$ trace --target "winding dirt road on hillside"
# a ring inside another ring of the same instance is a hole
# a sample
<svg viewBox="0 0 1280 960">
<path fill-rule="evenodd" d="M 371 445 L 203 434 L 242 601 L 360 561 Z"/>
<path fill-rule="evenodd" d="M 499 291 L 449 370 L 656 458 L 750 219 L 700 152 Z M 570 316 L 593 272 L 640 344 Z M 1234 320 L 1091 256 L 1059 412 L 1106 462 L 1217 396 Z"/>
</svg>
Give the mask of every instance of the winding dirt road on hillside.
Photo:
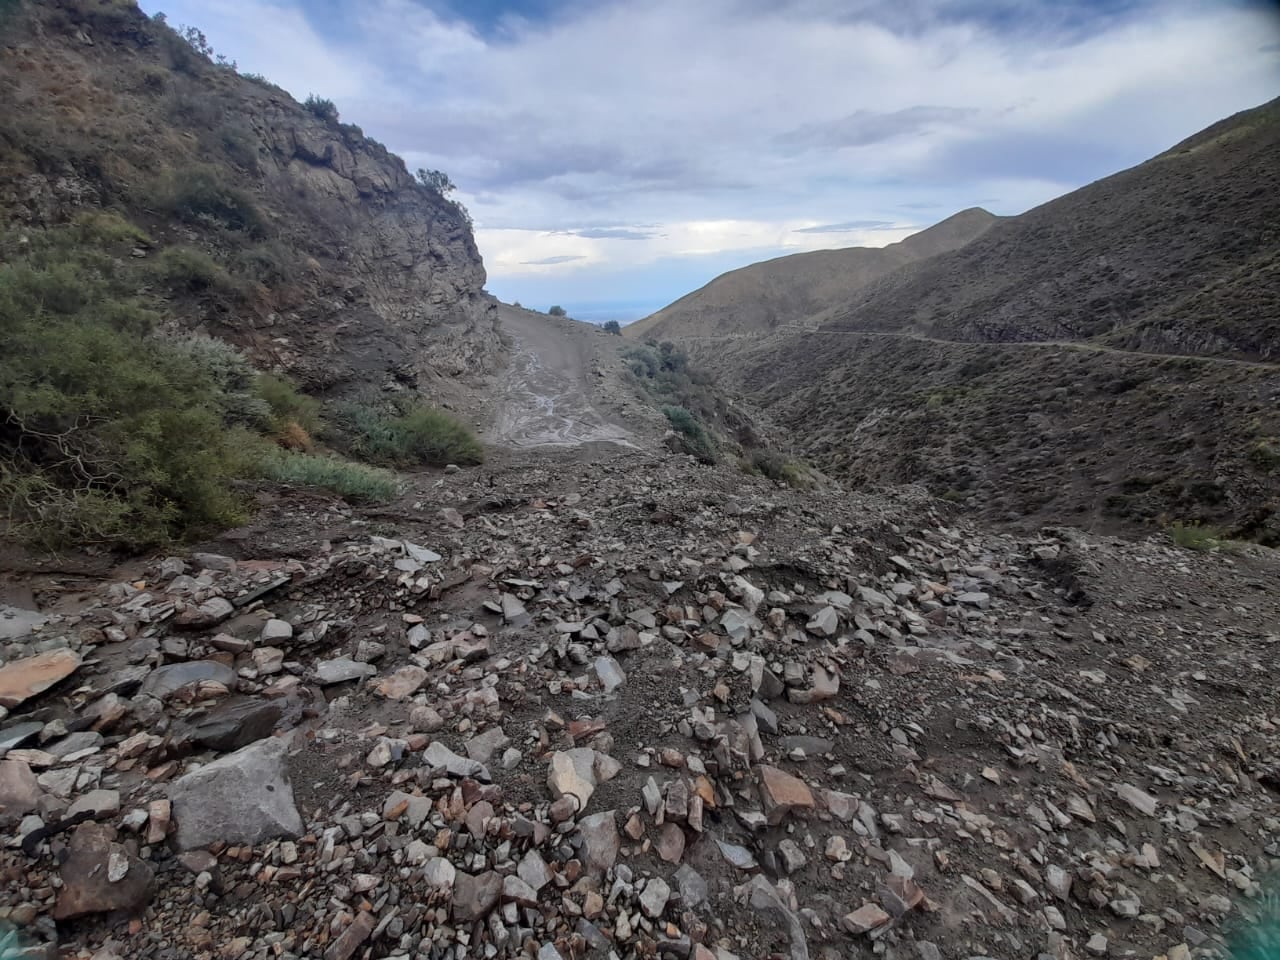
<svg viewBox="0 0 1280 960">
<path fill-rule="evenodd" d="M 510 363 L 502 385 L 498 409 L 484 438 L 490 443 L 516 448 L 575 447 L 590 443 L 604 442 L 633 447 L 631 431 L 616 423 L 592 403 L 589 389 L 597 331 L 589 325 L 564 318 L 555 318 L 500 303 L 499 316 L 503 332 L 511 345 Z"/>
</svg>

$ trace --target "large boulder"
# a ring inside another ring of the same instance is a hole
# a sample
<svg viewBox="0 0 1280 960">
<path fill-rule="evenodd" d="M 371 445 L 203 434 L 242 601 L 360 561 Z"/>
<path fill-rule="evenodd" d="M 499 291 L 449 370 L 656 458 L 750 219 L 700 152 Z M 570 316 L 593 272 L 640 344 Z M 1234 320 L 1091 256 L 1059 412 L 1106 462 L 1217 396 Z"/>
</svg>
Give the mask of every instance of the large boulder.
<svg viewBox="0 0 1280 960">
<path fill-rule="evenodd" d="M 272 838 L 301 836 L 304 828 L 295 803 L 285 764 L 288 742 L 286 738 L 269 737 L 220 758 L 186 775 L 172 784 L 168 793 L 177 827 L 175 841 L 179 851 L 205 847 L 217 841 L 256 844 Z"/>
</svg>

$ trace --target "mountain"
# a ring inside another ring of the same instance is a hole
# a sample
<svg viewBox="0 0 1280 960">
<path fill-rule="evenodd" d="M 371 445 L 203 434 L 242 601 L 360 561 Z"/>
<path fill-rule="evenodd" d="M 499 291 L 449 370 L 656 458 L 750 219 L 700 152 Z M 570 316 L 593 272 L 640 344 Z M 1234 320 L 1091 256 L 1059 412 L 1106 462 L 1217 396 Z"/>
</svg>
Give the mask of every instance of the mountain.
<svg viewBox="0 0 1280 960">
<path fill-rule="evenodd" d="M 795 254 L 758 263 L 727 273 L 650 316 L 625 327 L 625 335 L 636 340 L 712 336 L 770 331 L 789 324 L 797 324 L 847 301 L 861 289 L 905 265 L 965 246 L 984 234 L 1002 219 L 976 207 L 963 211 L 900 242 L 879 248 L 860 247 Z"/>
<path fill-rule="evenodd" d="M 278 87 L 216 61 L 198 31 L 183 36 L 130 3 L 59 0 L 45 4 L 4 4 L 0 90 L 7 107 L 0 118 L 0 221 L 19 228 L 55 227 L 88 212 L 111 211 L 146 235 L 133 255 L 150 259 L 186 257 L 206 274 L 166 286 L 171 313 L 181 328 L 214 334 L 243 347 L 259 365 L 287 371 L 314 390 L 349 392 L 390 383 L 432 394 L 449 392 L 458 376 L 492 369 L 498 358 L 495 305 L 483 290 L 486 275 L 464 209 L 416 180 L 401 161 L 354 125 L 341 123 L 332 102 L 313 99 L 303 106 Z"/>
<path fill-rule="evenodd" d="M 973 242 L 881 276 L 822 314 L 815 332 L 789 331 L 771 337 L 690 342 L 690 348 L 721 382 L 764 411 L 793 439 L 796 452 L 833 475 L 867 485 L 915 481 L 993 517 L 1028 524 L 1063 521 L 1104 530 L 1136 521 L 1217 525 L 1236 535 L 1280 544 L 1280 223 L 1280 100 L 1228 118 L 1149 161 L 991 227 Z"/>
</svg>

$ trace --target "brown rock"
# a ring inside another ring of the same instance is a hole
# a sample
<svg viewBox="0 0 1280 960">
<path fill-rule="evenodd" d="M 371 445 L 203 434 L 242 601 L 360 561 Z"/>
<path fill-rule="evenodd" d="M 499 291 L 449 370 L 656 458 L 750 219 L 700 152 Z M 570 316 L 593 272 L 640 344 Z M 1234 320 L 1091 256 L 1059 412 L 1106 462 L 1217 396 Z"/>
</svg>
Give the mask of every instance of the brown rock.
<svg viewBox="0 0 1280 960">
<path fill-rule="evenodd" d="M 171 821 L 171 802 L 167 799 L 158 799 L 150 803 L 148 807 L 148 816 L 147 839 L 148 844 L 156 844 L 162 842 L 168 834 Z"/>
<path fill-rule="evenodd" d="M 73 651 L 64 648 L 49 651 L 27 658 L 11 662 L 0 668 L 0 706 L 10 709 L 17 707 L 27 700 L 45 691 L 70 675 L 80 666 L 81 657 Z"/>
<path fill-rule="evenodd" d="M 122 910 L 138 913 L 150 900 L 154 887 L 154 874 L 150 865 L 131 854 L 123 845 L 115 843 L 116 831 L 111 827 L 94 823 L 84 823 L 77 827 L 71 838 L 68 855 L 58 871 L 63 884 L 53 911 L 54 920 L 65 920 L 90 914 Z"/>
<path fill-rule="evenodd" d="M 673 864 L 679 863 L 683 855 L 685 844 L 685 837 L 682 829 L 676 823 L 668 822 L 662 826 L 656 845 L 657 852 L 662 859 Z"/>
<path fill-rule="evenodd" d="M 348 960 L 368 938 L 376 926 L 377 920 L 370 912 L 362 910 L 355 919 L 329 947 L 324 954 L 324 960 Z"/>
<path fill-rule="evenodd" d="M 0 823 L 17 820 L 24 814 L 35 809 L 39 799 L 43 793 L 28 763 L 18 759 L 0 759 Z"/>
<path fill-rule="evenodd" d="M 759 786 L 762 803 L 770 825 L 778 825 L 789 812 L 799 809 L 812 809 L 815 805 L 814 798 L 809 788 L 802 780 L 770 765 L 760 765 L 759 770 Z"/>
<path fill-rule="evenodd" d="M 854 934 L 863 934 L 868 933 L 891 921 L 891 916 L 875 904 L 866 904 L 842 918 L 842 924 L 847 931 Z"/>
<path fill-rule="evenodd" d="M 503 888 L 503 877 L 496 872 L 491 871 L 475 876 L 460 872 L 456 873 L 452 904 L 452 913 L 454 920 L 460 923 L 470 923 L 484 918 L 498 902 Z"/>
<path fill-rule="evenodd" d="M 406 665 L 389 675 L 377 679 L 373 685 L 376 691 L 382 696 L 390 700 L 397 701 L 403 700 L 415 693 L 427 679 L 427 671 L 421 667 L 414 665 Z"/>
</svg>

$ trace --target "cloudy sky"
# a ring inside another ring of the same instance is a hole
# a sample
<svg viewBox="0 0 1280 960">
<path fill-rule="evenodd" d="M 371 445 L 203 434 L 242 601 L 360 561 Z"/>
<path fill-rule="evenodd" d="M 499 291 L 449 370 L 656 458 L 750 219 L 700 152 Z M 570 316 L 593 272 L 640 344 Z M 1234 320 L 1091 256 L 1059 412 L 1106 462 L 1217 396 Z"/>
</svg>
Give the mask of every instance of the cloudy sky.
<svg viewBox="0 0 1280 960">
<path fill-rule="evenodd" d="M 559 302 L 580 318 L 633 320 L 740 264 L 802 250 L 891 243 L 966 206 L 1012 215 L 1113 171 L 1141 161 L 1216 120 L 1280 94 L 1280 27 L 1272 4 L 1198 0 L 169 0 L 144 0 L 143 8 L 204 30 L 214 48 L 303 98 L 312 92 L 335 100 L 343 116 L 402 155 L 412 170 L 422 166 L 448 171 L 475 220 L 492 293 L 541 308 Z"/>
</svg>

